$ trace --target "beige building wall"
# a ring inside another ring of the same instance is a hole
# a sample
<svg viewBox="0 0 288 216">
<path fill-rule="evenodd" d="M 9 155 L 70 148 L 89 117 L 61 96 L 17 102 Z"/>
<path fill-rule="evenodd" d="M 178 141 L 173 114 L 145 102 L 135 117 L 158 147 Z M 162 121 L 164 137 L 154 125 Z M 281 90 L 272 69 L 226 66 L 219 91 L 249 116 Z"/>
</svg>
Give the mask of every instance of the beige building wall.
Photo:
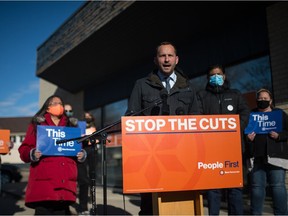
<svg viewBox="0 0 288 216">
<path fill-rule="evenodd" d="M 24 164 L 24 162 L 20 159 L 20 155 L 19 154 L 18 149 L 20 146 L 22 142 L 23 137 L 25 136 L 25 132 L 21 133 L 12 133 L 9 135 L 14 137 L 14 147 L 9 151 L 11 152 L 5 155 L 1 155 L 2 164 L 3 163 L 20 164 Z"/>
<path fill-rule="evenodd" d="M 58 87 L 55 85 L 45 80 L 40 78 L 39 89 L 40 93 L 39 91 L 39 107 L 43 107 L 42 106 L 47 98 L 52 95 L 55 94 L 56 91 Z"/>
<path fill-rule="evenodd" d="M 59 88 L 58 87 L 58 86 L 51 83 L 43 79 L 40 79 L 40 84 L 39 103 L 39 107 L 42 107 L 43 104 L 48 97 L 54 94 L 61 96 L 65 103 L 68 103 L 72 105 L 73 109 L 74 116 L 78 118 L 78 119 L 82 119 L 82 118 L 84 111 L 84 106 L 83 104 L 84 100 L 84 96 L 83 91 L 73 94 L 63 89 Z"/>
</svg>

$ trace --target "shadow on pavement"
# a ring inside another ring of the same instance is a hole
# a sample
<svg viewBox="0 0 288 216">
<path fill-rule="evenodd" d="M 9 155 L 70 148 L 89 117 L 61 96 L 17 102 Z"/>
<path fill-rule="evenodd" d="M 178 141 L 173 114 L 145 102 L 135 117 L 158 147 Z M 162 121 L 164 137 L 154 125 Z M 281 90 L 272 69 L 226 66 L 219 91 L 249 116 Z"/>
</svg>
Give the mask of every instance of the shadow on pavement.
<svg viewBox="0 0 288 216">
<path fill-rule="evenodd" d="M 2 192 L 0 198 L 0 204 L 1 214 L 4 215 L 14 215 L 15 213 L 24 212 L 25 210 L 25 208 L 24 208 L 18 204 L 18 201 L 23 199 L 25 193 L 24 190 L 27 184 L 27 182 L 19 182 L 21 183 L 17 183 L 17 187 L 15 187 L 14 183 L 9 183 L 2 186 Z"/>
<path fill-rule="evenodd" d="M 108 215 L 132 215 L 132 214 L 124 210 L 124 209 L 109 205 L 107 205 L 107 210 L 106 208 L 107 214 Z M 104 205 L 97 205 L 97 215 L 105 215 L 104 212 Z"/>
</svg>

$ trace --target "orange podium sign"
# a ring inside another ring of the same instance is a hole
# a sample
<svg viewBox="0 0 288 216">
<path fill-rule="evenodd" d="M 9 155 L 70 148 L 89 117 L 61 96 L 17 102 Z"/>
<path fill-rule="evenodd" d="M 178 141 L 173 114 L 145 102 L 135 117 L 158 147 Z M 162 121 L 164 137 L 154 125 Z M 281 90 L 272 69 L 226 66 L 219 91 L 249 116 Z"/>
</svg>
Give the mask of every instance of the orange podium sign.
<svg viewBox="0 0 288 216">
<path fill-rule="evenodd" d="M 0 129 L 0 153 L 5 154 L 7 154 L 9 151 L 8 143 L 10 140 L 10 130 L 6 130 Z"/>
<path fill-rule="evenodd" d="M 198 190 L 216 188 L 220 188 L 243 187 L 241 145 L 239 115 L 188 115 L 186 116 L 148 116 L 122 117 L 122 138 L 123 182 L 123 193 L 160 192 Z"/>
</svg>

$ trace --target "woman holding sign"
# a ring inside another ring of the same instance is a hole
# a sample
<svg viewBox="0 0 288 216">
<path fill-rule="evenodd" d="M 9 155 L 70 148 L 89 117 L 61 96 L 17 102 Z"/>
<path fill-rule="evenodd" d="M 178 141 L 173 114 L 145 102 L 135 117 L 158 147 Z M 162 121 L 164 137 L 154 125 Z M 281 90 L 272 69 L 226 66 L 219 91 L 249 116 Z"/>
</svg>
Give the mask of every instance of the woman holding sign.
<svg viewBox="0 0 288 216">
<path fill-rule="evenodd" d="M 63 102 L 60 97 L 55 95 L 49 97 L 45 102 L 41 109 L 36 113 L 28 127 L 25 138 L 19 149 L 20 156 L 23 161 L 30 164 L 30 173 L 26 192 L 25 201 L 26 206 L 35 209 L 35 215 L 70 215 L 69 206 L 76 201 L 77 166 L 77 162 L 83 162 L 86 157 L 86 152 L 82 150 L 74 156 L 61 156 L 45 155 L 36 147 L 37 139 L 37 125 L 54 127 L 58 126 L 65 127 L 65 128 L 71 124 L 64 112 Z M 53 137 L 57 137 L 58 133 L 62 138 L 62 131 L 56 130 L 51 133 Z M 47 148 L 52 147 L 47 145 Z"/>
<path fill-rule="evenodd" d="M 252 110 L 251 114 L 258 125 L 265 125 L 269 124 L 275 126 L 275 122 L 273 119 L 269 119 L 267 112 L 272 112 L 279 113 L 282 123 L 279 127 L 283 129 L 277 132 L 276 131 L 277 127 L 273 130 L 264 133 L 260 130 L 257 132 L 254 131 L 247 134 L 249 155 L 251 164 L 251 208 L 250 210 L 252 215 L 261 215 L 266 194 L 266 184 L 268 183 L 272 190 L 273 208 L 275 215 L 287 215 L 287 193 L 285 185 L 285 179 L 286 169 L 288 169 L 288 155 L 287 132 L 287 124 L 288 122 L 286 113 L 280 109 L 273 108 L 272 101 L 272 93 L 266 89 L 260 89 L 257 93 L 257 109 Z"/>
</svg>

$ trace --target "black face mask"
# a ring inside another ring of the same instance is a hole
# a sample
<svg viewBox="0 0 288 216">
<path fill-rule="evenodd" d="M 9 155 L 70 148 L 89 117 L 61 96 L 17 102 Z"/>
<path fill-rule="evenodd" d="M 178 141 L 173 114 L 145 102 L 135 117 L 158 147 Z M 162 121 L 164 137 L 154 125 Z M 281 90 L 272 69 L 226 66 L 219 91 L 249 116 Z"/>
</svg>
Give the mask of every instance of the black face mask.
<svg viewBox="0 0 288 216">
<path fill-rule="evenodd" d="M 269 108 L 270 102 L 271 101 L 259 100 L 261 101 L 257 101 L 257 107 L 260 109 L 266 109 L 268 106 Z"/>
<path fill-rule="evenodd" d="M 85 118 L 86 123 L 90 123 L 94 121 L 93 120 L 92 118 Z"/>
</svg>

